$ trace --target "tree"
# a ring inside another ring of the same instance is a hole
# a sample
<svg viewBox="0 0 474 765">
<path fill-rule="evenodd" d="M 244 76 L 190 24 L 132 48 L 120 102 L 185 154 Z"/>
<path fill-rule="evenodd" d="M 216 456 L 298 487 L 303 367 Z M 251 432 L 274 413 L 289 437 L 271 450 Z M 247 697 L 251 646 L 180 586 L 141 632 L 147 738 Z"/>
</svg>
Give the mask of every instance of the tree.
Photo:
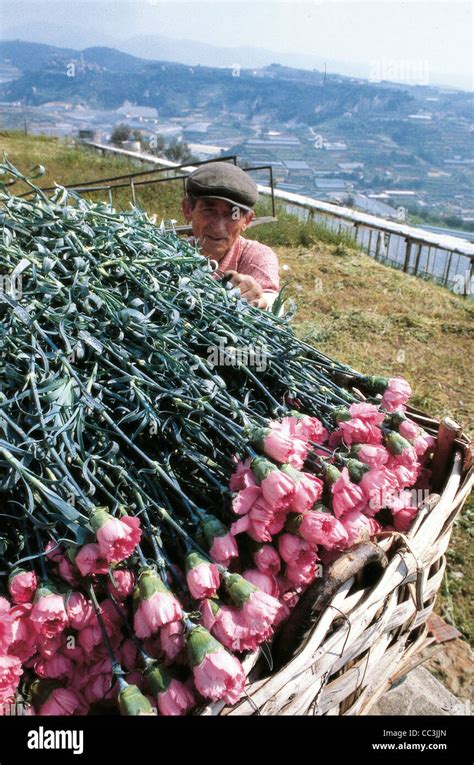
<svg viewBox="0 0 474 765">
<path fill-rule="evenodd" d="M 168 160 L 176 162 L 181 163 L 193 160 L 193 156 L 187 143 L 183 141 L 178 141 L 177 139 L 173 139 L 170 143 L 165 151 L 165 155 Z"/>
<path fill-rule="evenodd" d="M 131 128 L 127 125 L 122 123 L 116 126 L 113 131 L 111 137 L 111 143 L 115 145 L 120 145 L 124 141 L 129 140 L 131 132 Z"/>
</svg>

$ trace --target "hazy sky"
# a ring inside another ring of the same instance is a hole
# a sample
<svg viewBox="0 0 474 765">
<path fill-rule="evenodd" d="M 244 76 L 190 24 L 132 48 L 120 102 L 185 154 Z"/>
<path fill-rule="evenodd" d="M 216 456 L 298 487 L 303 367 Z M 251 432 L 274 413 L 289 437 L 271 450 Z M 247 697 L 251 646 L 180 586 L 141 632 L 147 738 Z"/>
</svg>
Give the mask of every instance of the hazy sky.
<svg viewBox="0 0 474 765">
<path fill-rule="evenodd" d="M 428 62 L 431 82 L 436 82 L 440 75 L 458 85 L 466 87 L 473 68 L 473 5 L 463 0 L 436 0 L 429 2 L 414 0 L 373 0 L 369 1 L 317 0 L 310 2 L 267 0 L 209 0 L 204 2 L 144 0 L 0 0 L 2 26 L 4 30 L 27 25 L 38 32 L 38 41 L 47 34 L 49 26 L 81 26 L 104 34 L 116 38 L 125 38 L 141 34 L 158 34 L 163 36 L 185 38 L 231 47 L 245 45 L 278 51 L 306 53 L 341 61 L 367 64 L 374 59 L 400 59 L 408 61 Z"/>
</svg>

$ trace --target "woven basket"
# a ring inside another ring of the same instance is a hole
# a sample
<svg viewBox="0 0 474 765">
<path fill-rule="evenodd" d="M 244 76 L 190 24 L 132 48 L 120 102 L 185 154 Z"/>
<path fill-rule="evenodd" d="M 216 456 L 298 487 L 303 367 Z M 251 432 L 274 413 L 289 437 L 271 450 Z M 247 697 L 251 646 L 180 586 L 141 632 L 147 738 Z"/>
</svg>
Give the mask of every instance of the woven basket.
<svg viewBox="0 0 474 765">
<path fill-rule="evenodd" d="M 445 554 L 451 536 L 453 524 L 473 486 L 473 456 L 469 441 L 454 422 L 446 418 L 440 423 L 409 406 L 407 415 L 437 439 L 432 468 L 432 485 L 429 496 L 419 505 L 419 512 L 407 534 L 385 531 L 377 536 L 376 543 L 386 554 L 389 564 L 374 577 L 373 566 L 367 578 L 363 569 L 343 583 L 316 617 L 307 636 L 288 662 L 277 672 L 271 672 L 271 649 L 248 654 L 243 661 L 247 677 L 246 694 L 237 705 L 228 708 L 223 701 L 210 704 L 195 713 L 205 715 L 365 715 L 382 694 L 412 666 L 414 654 L 431 643 L 426 622 L 433 608 L 446 566 Z M 360 584 L 368 579 L 371 585 Z"/>
</svg>

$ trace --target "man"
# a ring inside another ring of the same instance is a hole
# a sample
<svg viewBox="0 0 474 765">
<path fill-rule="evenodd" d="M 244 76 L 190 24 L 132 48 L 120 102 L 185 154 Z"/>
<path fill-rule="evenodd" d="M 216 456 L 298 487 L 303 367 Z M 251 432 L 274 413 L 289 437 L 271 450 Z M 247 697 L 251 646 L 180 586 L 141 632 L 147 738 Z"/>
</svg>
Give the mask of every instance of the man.
<svg viewBox="0 0 474 765">
<path fill-rule="evenodd" d="M 217 262 L 220 271 L 230 278 L 232 285 L 239 288 L 241 296 L 255 306 L 268 309 L 278 295 L 279 287 L 278 258 L 271 248 L 256 241 L 248 240 L 241 236 L 255 216 L 253 208 L 258 198 L 257 186 L 247 173 L 233 164 L 226 162 L 214 162 L 199 167 L 186 180 L 186 196 L 181 203 L 186 220 L 191 223 L 194 241 L 198 244 L 203 255 Z"/>
</svg>

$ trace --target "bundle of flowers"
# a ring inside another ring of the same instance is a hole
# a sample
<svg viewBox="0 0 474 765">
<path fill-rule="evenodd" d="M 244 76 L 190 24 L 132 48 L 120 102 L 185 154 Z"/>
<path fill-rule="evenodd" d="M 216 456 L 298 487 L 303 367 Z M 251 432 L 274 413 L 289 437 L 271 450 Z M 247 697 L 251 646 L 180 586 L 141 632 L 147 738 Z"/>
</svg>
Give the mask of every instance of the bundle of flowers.
<svg viewBox="0 0 474 765">
<path fill-rule="evenodd" d="M 49 198 L 4 158 L 1 173 L 32 186 L 33 199 L 12 196 L 5 183 L 1 193 L 0 390 L 0 709 L 5 715 L 14 704 L 33 715 L 82 715 L 97 710 L 127 714 L 183 715 L 211 700 L 235 704 L 244 692 L 243 656 L 260 648 L 271 651 L 271 639 L 305 590 L 336 556 L 383 529 L 407 530 L 418 510 L 411 489 L 427 487 L 434 440 L 405 416 L 411 386 L 402 378 L 367 377 L 333 360 L 294 336 L 289 320 L 252 307 L 214 277 L 213 266 L 192 245 L 160 230 L 141 211 L 118 212 L 103 204 L 92 204 L 61 187 Z M 366 391 L 365 401 L 349 389 L 351 385 Z"/>
</svg>

